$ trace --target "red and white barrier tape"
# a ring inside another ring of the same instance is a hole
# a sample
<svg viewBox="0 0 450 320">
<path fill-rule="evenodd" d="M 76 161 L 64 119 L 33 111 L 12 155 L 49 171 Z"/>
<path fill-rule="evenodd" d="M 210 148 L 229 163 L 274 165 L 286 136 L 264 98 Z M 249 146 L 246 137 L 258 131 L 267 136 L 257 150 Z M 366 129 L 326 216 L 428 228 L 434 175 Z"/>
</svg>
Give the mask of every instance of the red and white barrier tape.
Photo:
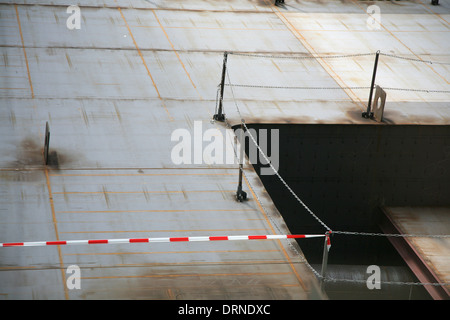
<svg viewBox="0 0 450 320">
<path fill-rule="evenodd" d="M 12 243 L 0 243 L 0 247 L 34 246 L 68 245 L 104 244 L 152 243 L 155 242 L 176 242 L 213 241 L 236 240 L 241 240 L 286 239 L 307 238 L 324 237 L 327 235 L 236 235 L 232 236 L 208 236 L 186 237 L 173 237 L 151 238 L 142 238 L 120 239 L 108 239 L 86 240 L 77 240 L 55 241 L 20 242 Z"/>
</svg>

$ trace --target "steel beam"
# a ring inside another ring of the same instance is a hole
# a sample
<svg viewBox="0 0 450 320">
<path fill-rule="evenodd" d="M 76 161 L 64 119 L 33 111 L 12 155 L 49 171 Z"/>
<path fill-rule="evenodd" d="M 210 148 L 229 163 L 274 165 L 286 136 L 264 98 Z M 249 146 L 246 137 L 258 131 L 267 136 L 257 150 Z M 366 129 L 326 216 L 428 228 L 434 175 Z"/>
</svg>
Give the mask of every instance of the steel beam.
<svg viewBox="0 0 450 320">
<path fill-rule="evenodd" d="M 438 277 L 423 259 L 411 243 L 404 237 L 388 237 L 389 240 L 407 264 L 411 270 L 416 276 L 421 283 L 441 283 Z M 389 215 L 382 207 L 381 209 L 382 213 L 380 223 L 380 227 L 385 234 L 401 234 L 401 232 Z M 434 300 L 450 300 L 450 295 L 448 291 L 444 286 L 424 285 L 425 288 Z"/>
</svg>

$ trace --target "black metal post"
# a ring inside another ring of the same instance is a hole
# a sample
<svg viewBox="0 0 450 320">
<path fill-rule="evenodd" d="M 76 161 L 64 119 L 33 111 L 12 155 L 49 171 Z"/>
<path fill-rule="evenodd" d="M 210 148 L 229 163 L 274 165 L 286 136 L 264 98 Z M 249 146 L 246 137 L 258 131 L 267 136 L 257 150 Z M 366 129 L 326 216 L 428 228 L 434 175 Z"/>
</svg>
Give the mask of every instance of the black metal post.
<svg viewBox="0 0 450 320">
<path fill-rule="evenodd" d="M 49 149 L 50 135 L 50 131 L 48 122 L 46 122 L 45 134 L 44 149 L 44 162 L 46 166 L 48 163 L 48 153 Z"/>
<path fill-rule="evenodd" d="M 219 102 L 218 113 L 213 116 L 213 119 L 219 121 L 223 121 L 225 120 L 225 116 L 223 113 L 223 98 L 225 83 L 226 68 L 228 52 L 224 52 L 224 55 L 222 72 L 221 85 L 220 83 L 221 88 L 220 89 L 220 97 Z"/>
<path fill-rule="evenodd" d="M 242 172 L 243 168 L 242 164 L 240 164 L 239 169 L 239 181 L 237 190 L 236 194 L 236 198 L 239 202 L 243 202 L 241 201 L 246 200 L 247 196 L 246 191 L 245 193 L 242 189 Z"/>
<path fill-rule="evenodd" d="M 242 119 L 241 130 L 240 139 L 240 143 L 239 172 L 239 177 L 238 186 L 236 194 L 236 197 L 239 202 L 246 200 L 247 196 L 246 192 L 243 191 L 242 188 L 243 165 L 244 159 L 244 147 L 245 143 L 244 139 L 244 133 L 243 135 L 244 129 L 243 121 Z"/>
<path fill-rule="evenodd" d="M 372 78 L 368 102 L 367 111 L 362 113 L 362 116 L 365 118 L 373 118 L 373 112 L 371 112 L 371 108 L 373 92 L 373 87 L 374 89 L 376 75 L 378 62 L 379 56 L 380 51 L 378 50 L 376 53 Z"/>
</svg>

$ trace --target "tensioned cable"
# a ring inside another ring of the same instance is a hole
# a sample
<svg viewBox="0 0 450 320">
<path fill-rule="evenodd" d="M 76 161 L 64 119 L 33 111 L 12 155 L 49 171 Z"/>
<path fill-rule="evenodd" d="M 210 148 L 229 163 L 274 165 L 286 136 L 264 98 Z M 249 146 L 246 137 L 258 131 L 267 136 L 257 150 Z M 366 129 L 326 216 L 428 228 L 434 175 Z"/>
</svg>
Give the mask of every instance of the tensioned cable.
<svg viewBox="0 0 450 320">
<path fill-rule="evenodd" d="M 230 88 L 237 111 L 241 119 L 242 126 L 247 130 L 249 136 L 261 154 L 265 159 L 274 172 L 281 181 L 302 206 L 321 224 L 331 233 L 331 229 L 315 215 L 312 211 L 295 193 L 278 173 L 260 147 L 257 143 L 255 139 L 251 134 L 246 125 L 241 113 L 234 94 L 233 85 L 230 79 L 228 70 L 226 70 L 228 80 Z M 337 231 L 332 233 L 355 235 L 374 236 L 412 237 L 421 237 L 444 238 L 450 237 L 450 235 L 425 235 L 403 234 L 387 234 L 373 233 L 355 232 Z M 329 277 L 324 277 L 317 272 L 305 259 L 303 259 L 309 269 L 319 278 L 326 282 L 340 282 L 367 283 L 367 280 L 343 279 L 337 279 Z M 427 285 L 434 286 L 448 286 L 450 283 L 433 283 L 411 282 L 380 281 L 380 283 L 398 285 L 419 285 L 423 286 Z M 446 92 L 448 91 L 428 90 L 419 90 L 426 92 Z M 412 89 L 390 88 L 394 90 L 404 90 L 413 91 L 416 89 Z M 366 89 L 371 87 L 356 87 Z M 335 89 L 345 89 L 341 87 L 337 88 Z M 239 54 L 243 56 L 248 54 Z M 257 55 L 248 55 L 251 56 L 259 56 Z M 420 60 L 418 61 L 425 62 Z"/>
<path fill-rule="evenodd" d="M 271 162 L 262 150 L 248 129 L 243 118 L 238 105 L 237 104 L 234 92 L 232 83 L 230 79 L 228 70 L 226 70 L 228 81 L 231 85 L 230 87 L 231 89 L 233 100 L 235 104 L 238 113 L 241 119 L 241 123 L 246 130 L 250 138 L 266 161 L 277 176 L 289 191 L 304 208 L 323 226 L 324 226 L 327 231 L 331 231 L 331 229 L 318 217 L 313 212 L 297 195 L 290 187 L 273 166 Z"/>
<path fill-rule="evenodd" d="M 450 91 L 448 90 L 439 90 L 421 89 L 416 89 L 402 88 L 384 87 L 383 88 L 384 90 L 405 91 L 417 92 L 434 93 L 450 93 Z"/>
<path fill-rule="evenodd" d="M 286 182 L 279 174 L 273 166 L 250 132 L 247 127 L 241 113 L 235 97 L 233 88 L 235 85 L 231 82 L 228 70 L 226 70 L 227 77 L 231 91 L 234 103 L 241 120 L 243 126 L 247 131 L 250 138 L 266 161 L 281 181 L 290 192 L 303 207 L 323 226 L 329 231 L 332 230 L 319 218 L 314 213 L 295 193 Z M 450 235 L 428 235 L 394 234 L 368 233 L 356 232 L 352 232 L 339 231 L 334 233 L 353 235 L 366 235 L 375 236 L 408 237 L 420 237 L 441 238 L 445 238 L 450 237 Z"/>
<path fill-rule="evenodd" d="M 250 88 L 274 89 L 283 89 L 306 90 L 351 90 L 370 89 L 370 86 L 365 86 L 343 87 L 317 87 L 295 86 L 282 86 L 260 85 L 238 84 L 234 84 L 226 83 L 225 86 L 241 87 Z M 401 88 L 387 87 L 383 87 L 384 90 L 403 91 L 417 92 L 434 93 L 450 93 L 450 90 L 441 90 L 423 89 Z"/>
<path fill-rule="evenodd" d="M 233 89 L 233 84 L 231 83 L 228 71 L 227 72 L 227 76 L 235 105 L 239 115 L 241 119 L 242 126 L 247 130 L 249 136 L 267 162 L 278 177 L 293 195 L 312 216 L 330 232 L 332 230 L 314 214 L 309 208 L 294 192 L 284 180 L 278 173 L 260 147 L 248 129 L 243 118 L 238 105 L 237 104 Z M 302 260 L 309 269 L 320 279 L 326 282 L 339 282 L 362 283 L 367 283 L 367 280 L 345 279 L 338 279 L 326 276 L 325 277 L 318 272 L 308 263 L 306 259 L 302 257 Z M 349 232 L 339 231 L 332 233 L 349 234 L 355 235 L 388 236 L 403 236 L 416 237 L 420 236 L 423 237 L 427 236 L 432 237 L 450 237 L 447 235 L 409 235 L 391 234 L 393 235 L 385 234 L 366 233 L 358 232 Z M 411 282 L 380 281 L 380 284 L 400 285 L 431 286 L 446 286 L 450 285 L 450 283 L 433 283 Z"/>
<path fill-rule="evenodd" d="M 308 59 L 327 59 L 346 58 L 366 56 L 372 56 L 377 54 L 375 53 L 371 53 L 349 54 L 344 55 L 314 56 L 308 56 L 286 55 L 282 55 L 284 56 L 279 55 L 261 54 L 248 53 L 236 52 L 228 52 L 228 54 L 251 57 L 264 58 L 289 59 L 305 60 Z M 379 55 L 381 55 L 393 58 L 404 60 L 417 62 L 431 64 L 450 65 L 450 62 L 441 62 L 428 60 L 424 60 L 415 58 L 405 57 L 397 55 L 379 52 Z"/>
<path fill-rule="evenodd" d="M 291 242 L 288 242 L 288 246 L 295 252 L 296 252 L 299 257 L 301 261 L 314 275 L 320 279 L 324 279 L 324 277 L 316 270 L 310 264 L 306 259 L 306 257 L 293 246 Z M 274 227 L 281 233 L 282 233 L 277 223 L 274 221 L 256 192 L 254 192 L 254 196 L 255 196 L 265 214 L 272 222 Z M 251 189 L 255 190 L 250 180 L 245 172 L 244 168 L 239 168 L 243 175 L 246 179 Z M 238 163 L 243 163 L 244 159 L 239 159 L 237 150 L 233 147 L 234 156 Z M 225 122 L 228 128 L 232 128 L 231 125 L 225 117 Z"/>
<path fill-rule="evenodd" d="M 427 60 L 423 60 L 415 58 L 404 57 L 392 54 L 389 54 L 380 52 L 379 54 L 385 56 L 389 57 L 394 58 L 411 61 L 424 63 L 433 64 L 450 65 L 450 63 L 446 62 L 440 62 Z"/>
<path fill-rule="evenodd" d="M 341 55 L 319 56 L 298 56 L 286 55 L 282 56 L 278 55 L 258 54 L 248 53 L 232 52 L 228 52 L 228 54 L 236 55 L 241 56 L 255 57 L 264 58 L 290 59 L 322 59 L 343 58 L 351 57 L 364 56 L 368 56 L 375 55 L 375 53 L 350 54 L 346 55 Z"/>
<path fill-rule="evenodd" d="M 247 130 L 248 134 L 252 141 L 258 149 L 261 154 L 281 181 L 303 207 L 321 224 L 329 231 L 331 231 L 331 229 L 313 213 L 311 209 L 301 200 L 278 173 L 260 147 L 257 143 L 255 139 L 251 134 L 246 125 L 244 120 L 242 119 L 242 115 L 236 101 L 233 88 L 235 85 L 231 83 L 228 70 L 227 71 L 227 76 L 232 95 L 236 108 L 241 119 L 242 124 L 245 128 Z M 358 232 L 340 231 L 334 231 L 332 232 L 338 234 L 355 235 L 374 236 L 397 237 L 418 237 L 441 238 L 449 238 L 450 235 L 431 235 L 397 234 L 393 234 L 371 233 Z"/>
<path fill-rule="evenodd" d="M 374 233 L 361 232 L 341 231 L 333 231 L 333 234 L 355 235 L 368 236 L 375 236 L 396 237 L 412 237 L 433 238 L 450 238 L 450 235 L 438 235 L 418 234 L 394 234 Z"/>
<path fill-rule="evenodd" d="M 350 87 L 316 87 L 294 86 L 281 86 L 259 85 L 238 84 L 234 84 L 226 83 L 225 86 L 241 87 L 252 88 L 276 89 L 294 89 L 315 90 L 319 90 L 323 89 L 327 90 L 354 89 L 370 89 L 370 85 L 369 87 L 360 86 Z"/>
<path fill-rule="evenodd" d="M 251 85 L 235 84 L 231 82 L 228 68 L 226 71 L 228 83 L 223 85 L 230 87 L 234 103 L 241 120 L 243 126 L 247 131 L 251 139 L 261 154 L 281 181 L 297 200 L 313 217 L 329 231 L 332 230 L 313 213 L 311 209 L 300 199 L 279 174 L 273 166 L 254 138 L 248 130 L 237 103 L 233 88 L 234 87 L 272 88 L 279 89 L 310 89 L 314 90 L 323 89 L 330 89 L 334 90 L 343 89 L 370 89 L 370 87 L 296 87 L 274 86 Z M 403 237 L 424 237 L 443 238 L 450 237 L 450 235 L 416 235 L 394 234 L 367 233 L 357 232 L 350 232 L 340 231 L 335 233 L 354 235 L 361 235 Z M 387 90 L 397 90 L 410 91 L 442 93 L 450 93 L 450 91 L 440 90 L 413 89 L 403 88 L 384 88 Z M 354 56 L 372 55 L 370 54 L 355 54 L 353 55 L 345 55 L 327 56 L 336 58 Z M 264 57 L 278 57 L 276 56 L 259 55 L 239 53 L 234 53 L 237 55 Z M 302 58 L 314 58 L 312 57 L 299 57 Z M 389 55 L 389 56 L 398 57 L 398 56 Z M 417 60 L 422 62 L 422 60 Z"/>
</svg>

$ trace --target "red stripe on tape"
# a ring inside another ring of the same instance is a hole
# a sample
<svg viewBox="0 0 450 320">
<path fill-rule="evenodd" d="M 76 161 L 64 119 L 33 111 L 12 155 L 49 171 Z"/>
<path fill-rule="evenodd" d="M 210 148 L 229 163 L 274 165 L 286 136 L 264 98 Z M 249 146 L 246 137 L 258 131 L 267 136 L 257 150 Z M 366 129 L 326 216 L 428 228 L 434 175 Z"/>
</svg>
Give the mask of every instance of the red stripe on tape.
<svg viewBox="0 0 450 320">
<path fill-rule="evenodd" d="M 88 240 L 88 243 L 91 244 L 95 244 L 108 243 L 108 240 Z"/>
<path fill-rule="evenodd" d="M 15 246 L 22 246 L 25 244 L 23 243 L 4 243 L 3 245 L 4 247 Z"/>
<path fill-rule="evenodd" d="M 228 236 L 211 236 L 210 238 L 209 236 L 209 240 L 213 241 L 220 240 L 228 240 Z"/>
<path fill-rule="evenodd" d="M 147 238 L 143 238 L 139 239 L 130 239 L 129 242 L 132 243 L 136 243 L 149 242 L 149 239 Z"/>
<path fill-rule="evenodd" d="M 287 238 L 306 238 L 306 236 L 304 235 L 287 235 Z"/>
<path fill-rule="evenodd" d="M 258 235 L 254 236 L 248 236 L 249 241 L 250 240 L 261 239 L 267 239 L 267 236 L 265 235 Z"/>
<path fill-rule="evenodd" d="M 171 243 L 172 242 L 177 241 L 189 241 L 189 237 L 176 237 L 174 238 L 170 238 Z"/>
<path fill-rule="evenodd" d="M 46 245 L 65 245 L 68 243 L 65 241 L 48 241 L 47 240 Z"/>
</svg>

